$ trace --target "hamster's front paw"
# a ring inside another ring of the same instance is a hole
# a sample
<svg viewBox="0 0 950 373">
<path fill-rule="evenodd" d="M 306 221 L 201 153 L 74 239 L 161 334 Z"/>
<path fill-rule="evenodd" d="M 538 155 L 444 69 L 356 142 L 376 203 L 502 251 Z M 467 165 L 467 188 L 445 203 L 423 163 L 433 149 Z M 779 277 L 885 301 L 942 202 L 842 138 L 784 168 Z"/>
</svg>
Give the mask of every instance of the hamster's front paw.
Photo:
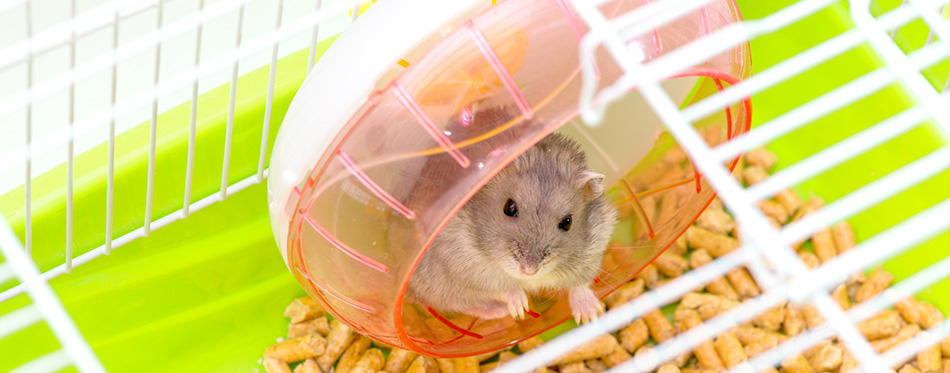
<svg viewBox="0 0 950 373">
<path fill-rule="evenodd" d="M 577 324 L 587 323 L 596 319 L 600 313 L 604 312 L 599 300 L 590 288 L 587 285 L 571 288 L 568 295 L 569 303 L 574 319 Z"/>
<path fill-rule="evenodd" d="M 513 319 L 520 320 L 524 318 L 526 310 L 530 309 L 528 297 L 522 289 L 516 289 L 503 292 L 502 296 L 507 304 L 509 313 Z"/>
</svg>

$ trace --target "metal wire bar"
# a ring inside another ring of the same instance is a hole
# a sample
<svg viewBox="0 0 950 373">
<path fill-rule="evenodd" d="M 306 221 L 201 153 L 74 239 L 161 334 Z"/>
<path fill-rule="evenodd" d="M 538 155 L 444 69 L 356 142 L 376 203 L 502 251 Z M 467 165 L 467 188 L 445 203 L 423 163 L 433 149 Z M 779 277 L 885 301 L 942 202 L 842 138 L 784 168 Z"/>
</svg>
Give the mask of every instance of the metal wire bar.
<svg viewBox="0 0 950 373">
<path fill-rule="evenodd" d="M 114 239 L 113 246 L 115 248 L 122 246 L 136 239 L 145 237 L 145 233 L 143 228 L 139 228 Z M 156 230 L 166 226 L 171 223 L 182 219 L 181 209 L 170 213 L 152 222 L 152 231 Z M 104 254 L 104 245 L 93 249 L 75 258 L 73 264 L 76 266 L 80 266 Z M 248 187 L 253 185 L 258 184 L 256 175 L 253 175 L 229 186 L 228 194 L 231 195 Z M 198 211 L 222 200 L 219 194 L 213 194 L 192 204 L 192 212 Z M 5 302 L 15 296 L 23 293 L 28 287 L 24 284 L 20 284 L 0 293 L 0 303 Z M 64 265 L 60 265 L 40 274 L 39 278 L 44 281 L 48 281 L 61 275 L 66 273 Z"/>
<path fill-rule="evenodd" d="M 900 168 L 856 190 L 811 214 L 784 227 L 778 235 L 782 242 L 795 242 L 806 239 L 823 226 L 828 226 L 837 221 L 843 220 L 880 202 L 928 179 L 950 166 L 950 146 L 944 146 L 911 163 Z"/>
<path fill-rule="evenodd" d="M 856 27 L 864 33 L 868 39 L 869 43 L 875 50 L 887 63 L 888 68 L 899 77 L 900 81 L 909 88 L 910 93 L 916 98 L 934 120 L 941 125 L 946 132 L 950 134 L 950 116 L 946 115 L 946 107 L 942 105 L 938 93 L 915 67 L 909 56 L 905 55 L 888 37 L 886 33 L 875 20 L 870 13 L 870 0 L 850 0 L 849 10 Z M 942 46 L 945 50 L 950 48 L 950 41 L 947 37 L 947 31 L 942 29 L 941 36 L 944 43 L 934 43 L 933 46 Z M 924 11 L 925 22 L 929 16 Z"/>
<path fill-rule="evenodd" d="M 118 74 L 117 75 L 118 64 L 114 63 L 112 68 L 111 77 L 110 102 L 110 115 L 108 135 L 107 181 L 106 213 L 106 224 L 104 254 L 111 255 L 113 235 L 114 191 L 115 135 L 115 124 L 116 120 L 115 107 L 117 96 Z M 119 26 L 120 0 L 113 1 L 115 11 L 113 15 L 113 41 L 112 56 L 114 62 L 118 57 L 116 52 L 119 44 Z"/>
<path fill-rule="evenodd" d="M 29 304 L 25 306 L 4 314 L 0 316 L 0 340 L 6 337 L 41 321 L 42 319 L 41 315 L 33 304 Z"/>
<path fill-rule="evenodd" d="M 831 59 L 855 48 L 865 39 L 858 30 L 851 29 L 784 60 L 736 84 L 726 88 L 721 93 L 707 97 L 696 103 L 689 105 L 681 114 L 690 121 L 696 121 L 722 110 L 723 107 L 733 104 L 811 69 Z M 914 19 L 914 13 L 911 9 L 904 7 L 899 7 L 881 16 L 879 20 L 883 28 L 893 28 L 906 24 Z M 716 48 L 717 52 L 721 53 L 720 48 Z"/>
<path fill-rule="evenodd" d="M 331 10 L 344 11 L 348 8 L 341 8 L 340 3 L 335 3 L 320 12 L 313 12 L 283 26 L 278 34 L 261 36 L 244 43 L 241 47 L 228 50 L 201 64 L 198 68 L 200 72 L 199 79 L 209 76 L 234 63 L 234 50 L 238 51 L 241 59 L 291 37 L 337 14 Z M 150 87 L 131 94 L 117 103 L 115 113 L 119 116 L 127 115 L 136 109 L 151 102 L 152 88 Z M 98 128 L 108 122 L 111 113 L 109 107 L 89 115 L 75 123 L 77 137 L 82 136 Z M 158 87 L 159 95 L 162 97 L 194 82 L 194 78 L 189 70 L 172 76 L 163 78 Z M 40 141 L 34 141 L 33 156 L 45 154 L 66 143 L 68 135 L 63 129 L 52 133 Z M 26 160 L 25 146 L 0 155 L 0 172 L 5 171 Z M 7 100 L 0 104 L 0 118 L 19 108 L 12 106 L 3 106 L 11 103 Z M 82 80 L 84 75 L 88 76 L 85 70 L 77 69 L 77 80 Z M 110 61 L 100 61 L 96 68 L 103 66 L 110 67 L 115 65 Z M 123 54 L 120 47 L 120 60 L 130 57 Z M 279 35 L 279 40 L 274 39 L 274 35 Z M 34 95 L 34 102 L 40 100 Z M 57 93 L 56 90 L 45 94 Z M 23 100 L 15 95 L 14 99 Z M 96 58 L 97 62 L 103 58 Z M 215 2 L 218 4 L 227 2 Z M 163 39 L 167 38 L 163 33 Z M 25 91 L 19 93 L 25 95 Z"/>
<path fill-rule="evenodd" d="M 319 40 L 319 32 L 320 26 L 319 24 L 313 27 L 310 45 L 307 69 L 308 74 L 312 69 L 315 63 L 316 51 L 316 47 Z M 316 0 L 316 11 L 319 12 L 322 7 L 322 0 Z"/>
<path fill-rule="evenodd" d="M 197 29 L 194 65 L 192 69 L 194 82 L 192 87 L 191 106 L 188 149 L 188 153 L 186 167 L 185 183 L 182 213 L 183 217 L 188 217 L 190 213 L 192 182 L 194 163 L 197 125 L 197 111 L 199 76 L 198 66 L 200 65 L 200 57 L 202 33 L 202 27 L 200 23 Z M 199 14 L 204 7 L 204 0 L 199 0 Z"/>
<path fill-rule="evenodd" d="M 815 175 L 819 174 L 872 149 L 917 127 L 926 119 L 926 114 L 920 107 L 912 107 L 841 141 L 798 162 L 772 175 L 766 179 L 750 187 L 747 192 L 752 200 L 759 200 L 775 194 L 784 189 Z"/>
<path fill-rule="evenodd" d="M 158 101 L 160 97 L 157 88 L 159 80 L 160 68 L 161 44 L 157 44 L 155 52 L 155 61 L 152 91 L 149 146 L 146 194 L 146 202 L 144 216 L 144 231 L 146 236 L 150 233 L 151 229 L 155 165 L 157 137 Z M 159 31 L 159 39 L 162 25 L 163 8 L 162 4 L 164 0 L 159 0 L 159 4 L 157 10 L 157 28 Z"/>
<path fill-rule="evenodd" d="M 25 216 L 24 225 L 25 248 L 27 257 L 32 258 L 32 169 L 32 159 L 31 155 L 32 143 L 32 104 L 26 105 L 26 126 L 25 130 L 26 134 L 25 150 L 27 155 L 25 165 L 24 202 L 24 212 Z M 31 88 L 33 83 L 33 56 L 30 48 L 27 55 L 26 68 L 27 99 L 29 102 L 32 94 Z M 25 5 L 25 16 L 26 32 L 27 38 L 31 38 L 33 33 L 31 5 L 28 1 Z"/>
<path fill-rule="evenodd" d="M 275 43 L 272 52 L 268 84 L 267 98 L 265 103 L 265 107 L 261 140 L 261 147 L 259 157 L 257 176 L 259 181 L 263 181 L 269 136 L 272 108 L 273 104 L 274 88 L 276 77 L 276 71 L 278 59 L 278 55 L 279 43 Z M 277 6 L 277 17 L 275 26 L 275 30 L 279 30 L 281 25 L 283 8 L 283 0 L 279 0 Z M 275 37 L 279 39 L 279 36 Z"/>
<path fill-rule="evenodd" d="M 74 138 L 75 100 L 75 89 L 76 79 L 70 74 L 70 85 L 68 95 L 68 128 L 69 140 L 67 144 L 66 216 L 65 229 L 65 265 L 66 273 L 70 272 L 72 268 L 73 250 L 73 217 L 74 201 L 73 194 L 74 172 Z M 70 71 L 73 71 L 76 61 L 76 44 L 75 23 L 71 23 L 71 40 L 69 52 L 69 61 Z M 70 14 L 72 19 L 75 19 L 76 7 L 76 0 L 70 0 Z"/>
<path fill-rule="evenodd" d="M 51 287 L 42 277 L 36 265 L 24 255 L 24 250 L 17 237 L 4 219 L 0 219 L 0 252 L 22 283 L 17 285 L 21 294 L 25 290 L 35 307 L 47 322 L 50 329 L 61 343 L 65 352 L 81 371 L 88 372 L 105 372 L 104 368 L 90 347 L 83 338 Z M 64 264 L 59 267 L 65 272 Z"/>
<path fill-rule="evenodd" d="M 110 25 L 110 15 L 113 11 L 113 5 L 104 4 L 93 8 L 74 17 L 69 21 L 65 21 L 52 26 L 43 31 L 18 42 L 0 51 L 0 70 L 24 61 L 28 59 L 33 55 L 39 55 L 71 42 L 70 31 L 75 23 L 76 37 L 83 37 Z M 120 9 L 121 18 L 133 16 L 149 9 L 155 5 L 156 0 L 134 1 L 123 1 L 126 6 Z M 0 4 L 0 14 L 4 11 L 6 4 Z M 24 2 L 28 8 L 31 1 L 23 0 L 18 0 Z"/>
<path fill-rule="evenodd" d="M 45 355 L 44 355 L 22 365 L 14 369 L 9 373 L 26 373 L 49 372 L 58 372 L 70 366 L 69 356 L 62 350 L 58 350 Z"/>
<path fill-rule="evenodd" d="M 227 190 L 229 179 L 229 175 L 230 157 L 236 101 L 238 75 L 240 60 L 240 54 L 241 40 L 244 18 L 244 6 L 239 7 L 238 18 L 238 22 L 234 53 L 235 56 L 232 71 L 230 86 L 229 103 L 224 148 L 221 183 L 220 189 L 219 193 L 222 199 L 227 198 Z"/>
<path fill-rule="evenodd" d="M 868 318 L 902 298 L 912 295 L 928 287 L 947 276 L 946 268 L 950 263 L 950 257 L 947 257 L 914 274 L 874 297 L 849 309 L 847 313 L 852 323 L 857 323 Z M 783 342 L 777 346 L 749 360 L 752 369 L 758 371 L 766 367 L 774 367 L 787 357 L 800 352 L 820 341 L 835 336 L 827 321 L 823 324 L 808 330 Z"/>
</svg>

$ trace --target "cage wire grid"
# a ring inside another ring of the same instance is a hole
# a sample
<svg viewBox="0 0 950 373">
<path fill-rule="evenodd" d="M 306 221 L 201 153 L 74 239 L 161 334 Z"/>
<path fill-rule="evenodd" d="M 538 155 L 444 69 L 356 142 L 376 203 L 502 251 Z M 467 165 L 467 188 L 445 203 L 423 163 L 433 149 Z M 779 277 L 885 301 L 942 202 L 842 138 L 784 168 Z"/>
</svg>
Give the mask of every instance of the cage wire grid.
<svg viewBox="0 0 950 373">
<path fill-rule="evenodd" d="M 646 371 L 783 301 L 812 300 L 827 321 L 732 369 L 736 371 L 754 371 L 777 364 L 782 358 L 829 337 L 838 336 L 868 371 L 883 370 L 950 334 L 950 325 L 947 321 L 885 353 L 877 355 L 854 325 L 907 295 L 920 291 L 949 275 L 950 257 L 945 257 L 862 304 L 843 312 L 826 293 L 850 273 L 905 252 L 950 227 L 950 200 L 943 201 L 861 243 L 857 247 L 809 272 L 790 246 L 824 226 L 857 214 L 931 177 L 950 166 L 950 147 L 943 147 L 831 203 L 827 207 L 777 231 L 755 206 L 759 201 L 855 157 L 931 119 L 948 132 L 949 78 L 942 89 L 934 88 L 919 71 L 950 56 L 948 24 L 941 16 L 946 0 L 910 0 L 876 18 L 871 15 L 869 0 L 850 1 L 850 11 L 855 27 L 681 110 L 659 86 L 658 81 L 746 41 L 780 30 L 839 1 L 831 0 L 801 0 L 764 18 L 734 24 L 645 64 L 626 47 L 626 41 L 701 7 L 712 0 L 656 0 L 609 21 L 597 8 L 603 1 L 569 1 L 574 10 L 591 29 L 583 38 L 581 56 L 603 46 L 626 74 L 614 84 L 599 89 L 592 61 L 582 61 L 585 86 L 579 101 L 582 108 L 613 100 L 636 86 L 742 226 L 743 244 L 741 248 L 612 310 L 593 323 L 581 326 L 499 367 L 500 372 L 528 372 L 605 333 L 615 331 L 650 310 L 671 303 L 693 289 L 737 267 L 747 266 L 764 291 L 761 295 L 655 347 L 652 354 L 638 356 L 610 371 Z M 198 11 L 177 19 L 162 19 L 162 6 L 174 0 L 117 1 L 78 13 L 73 0 L 70 20 L 35 34 L 27 21 L 27 38 L 0 51 L 0 71 L 24 63 L 30 73 L 35 56 L 63 46 L 70 46 L 70 69 L 36 83 L 28 73 L 27 89 L 0 101 L 0 119 L 26 108 L 26 145 L 0 154 L 0 173 L 25 164 L 25 240 L 21 243 L 6 221 L 0 218 L 0 250 L 7 262 L 0 263 L 0 282 L 16 278 L 20 284 L 0 294 L 1 303 L 25 292 L 33 303 L 0 317 L 0 339 L 32 324 L 45 321 L 63 348 L 19 367 L 24 370 L 53 371 L 72 365 L 83 371 L 103 371 L 102 364 L 76 328 L 48 281 L 115 249 L 262 181 L 268 176 L 265 162 L 279 46 L 293 34 L 311 34 L 308 68 L 312 68 L 321 24 L 350 12 L 358 17 L 360 1 L 339 1 L 284 20 L 279 10 L 271 32 L 249 39 L 240 36 L 245 6 L 252 0 L 201 2 Z M 72 193 L 67 193 L 66 262 L 42 273 L 31 259 L 31 162 L 36 157 L 67 146 L 68 191 L 72 191 L 73 143 L 76 138 L 103 127 L 108 127 L 108 178 L 106 239 L 104 245 L 72 258 Z M 784 169 L 752 187 L 742 188 L 722 162 L 783 136 L 893 83 L 902 84 L 920 103 Z M 777 117 L 736 138 L 712 148 L 703 141 L 690 123 L 796 76 L 863 43 L 870 44 L 885 65 Z M 149 164 L 146 215 L 141 227 L 115 238 L 112 231 L 116 119 L 142 107 L 149 108 Z M 159 100 L 182 88 L 191 88 L 191 113 L 183 205 L 179 210 L 153 220 L 151 212 Z M 271 49 L 264 127 L 256 174 L 235 182 L 229 182 L 229 161 L 239 63 L 249 55 Z M 231 87 L 220 190 L 192 203 L 191 183 L 197 127 L 198 81 L 220 71 L 229 71 Z M 237 11 L 239 15 L 234 47 L 208 59 L 195 56 L 193 68 L 167 77 L 158 72 L 162 44 L 192 29 L 199 34 L 194 50 L 201 51 L 202 25 Z M 70 93 L 69 127 L 38 139 L 31 139 L 31 104 L 64 91 Z M 105 70 L 112 74 L 111 106 L 86 116 L 74 117 L 75 84 Z M 151 87 L 117 98 L 115 84 L 118 64 L 134 56 L 154 51 L 156 63 Z M 75 64 L 76 38 L 112 27 L 114 44 L 110 52 L 81 64 Z M 159 27 L 129 43 L 118 45 L 118 22 L 156 8 Z M 906 55 L 893 41 L 895 30 L 919 18 L 931 29 L 925 46 Z M 0 13 L 23 5 L 30 13 L 30 0 L 14 0 L 0 4 Z M 583 119 L 595 126 L 602 114 L 596 109 L 583 110 Z M 277 0 L 274 5 L 281 9 L 285 1 Z"/>
</svg>

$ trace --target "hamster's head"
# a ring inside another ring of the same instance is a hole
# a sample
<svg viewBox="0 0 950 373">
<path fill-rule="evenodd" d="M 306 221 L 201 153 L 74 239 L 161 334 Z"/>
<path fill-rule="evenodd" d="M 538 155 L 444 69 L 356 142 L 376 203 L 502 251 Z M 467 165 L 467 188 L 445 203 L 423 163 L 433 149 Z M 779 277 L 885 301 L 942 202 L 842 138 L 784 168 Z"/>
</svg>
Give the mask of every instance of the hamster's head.
<svg viewBox="0 0 950 373">
<path fill-rule="evenodd" d="M 466 207 L 470 208 L 473 228 L 479 241 L 478 249 L 514 278 L 523 279 L 540 278 L 547 276 L 566 277 L 576 272 L 571 270 L 580 263 L 593 263 L 598 266 L 607 241 L 613 230 L 614 212 L 604 197 L 602 182 L 604 176 L 587 168 L 585 156 L 576 143 L 567 138 L 555 134 L 547 137 L 520 156 L 498 174 L 470 200 Z"/>
</svg>

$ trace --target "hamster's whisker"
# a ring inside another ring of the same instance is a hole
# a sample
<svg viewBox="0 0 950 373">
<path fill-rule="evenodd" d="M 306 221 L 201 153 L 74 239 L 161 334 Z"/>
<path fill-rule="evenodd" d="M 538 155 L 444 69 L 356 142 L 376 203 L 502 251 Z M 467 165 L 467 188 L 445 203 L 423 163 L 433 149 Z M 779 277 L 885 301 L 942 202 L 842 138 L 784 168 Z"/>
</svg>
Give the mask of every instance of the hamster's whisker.
<svg viewBox="0 0 950 373">
<path fill-rule="evenodd" d="M 606 271 L 601 268 L 598 268 L 598 270 L 602 273 L 606 274 L 608 276 L 613 280 L 617 281 L 618 282 L 622 282 L 621 279 L 618 278 L 609 272 Z"/>
</svg>

